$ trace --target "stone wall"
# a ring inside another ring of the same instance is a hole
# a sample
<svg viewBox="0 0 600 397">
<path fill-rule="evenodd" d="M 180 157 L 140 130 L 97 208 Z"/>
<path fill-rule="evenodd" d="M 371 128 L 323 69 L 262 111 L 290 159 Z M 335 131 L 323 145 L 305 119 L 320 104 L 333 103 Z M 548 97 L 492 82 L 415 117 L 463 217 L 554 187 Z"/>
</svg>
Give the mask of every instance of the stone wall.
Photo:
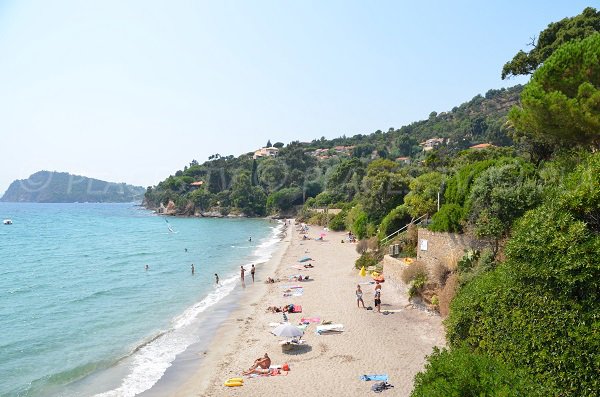
<svg viewBox="0 0 600 397">
<path fill-rule="evenodd" d="M 418 233 L 417 260 L 424 262 L 430 271 L 436 263 L 440 263 L 449 268 L 453 268 L 457 261 L 461 259 L 466 251 L 470 249 L 475 249 L 480 250 L 485 248 L 485 243 L 462 234 L 433 232 L 419 227 Z"/>
</svg>

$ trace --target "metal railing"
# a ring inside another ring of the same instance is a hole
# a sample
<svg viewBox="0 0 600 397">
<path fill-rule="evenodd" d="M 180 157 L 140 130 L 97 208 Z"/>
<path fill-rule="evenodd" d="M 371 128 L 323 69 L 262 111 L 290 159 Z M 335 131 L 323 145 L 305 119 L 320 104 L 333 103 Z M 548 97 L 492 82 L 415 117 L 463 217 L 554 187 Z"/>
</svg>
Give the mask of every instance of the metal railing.
<svg viewBox="0 0 600 397">
<path fill-rule="evenodd" d="M 422 222 L 424 218 L 426 218 L 428 214 L 424 214 L 418 218 L 413 220 L 412 221 L 396 231 L 387 236 L 380 241 L 380 244 L 384 244 L 388 242 L 389 240 L 408 228 L 411 224 L 415 224 L 416 225 Z"/>
</svg>

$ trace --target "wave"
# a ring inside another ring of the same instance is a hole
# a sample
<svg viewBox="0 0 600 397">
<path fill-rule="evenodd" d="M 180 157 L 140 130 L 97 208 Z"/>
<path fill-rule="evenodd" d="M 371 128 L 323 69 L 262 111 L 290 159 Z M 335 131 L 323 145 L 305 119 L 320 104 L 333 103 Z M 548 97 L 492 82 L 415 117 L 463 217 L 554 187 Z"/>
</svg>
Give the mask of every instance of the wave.
<svg viewBox="0 0 600 397">
<path fill-rule="evenodd" d="M 203 299 L 172 320 L 171 329 L 161 332 L 132 349 L 130 355 L 120 360 L 131 359 L 129 372 L 117 388 L 96 395 L 96 397 L 132 397 L 149 389 L 157 382 L 171 365 L 177 356 L 188 348 L 196 340 L 189 327 L 194 325 L 199 315 L 207 309 L 220 301 L 232 292 L 237 283 L 237 277 L 232 277 L 223 281 L 220 288 L 216 288 Z"/>
</svg>

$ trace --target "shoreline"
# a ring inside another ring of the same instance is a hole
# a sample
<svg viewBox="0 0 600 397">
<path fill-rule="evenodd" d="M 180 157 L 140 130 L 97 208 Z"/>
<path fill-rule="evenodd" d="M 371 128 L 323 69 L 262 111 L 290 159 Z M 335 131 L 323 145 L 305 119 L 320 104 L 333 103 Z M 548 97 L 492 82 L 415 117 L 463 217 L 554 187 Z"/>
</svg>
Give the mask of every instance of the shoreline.
<svg viewBox="0 0 600 397">
<path fill-rule="evenodd" d="M 383 285 L 382 310 L 395 310 L 388 315 L 357 307 L 354 292 L 358 283 L 363 283 L 364 301 L 367 306 L 373 306 L 374 285 L 368 283 L 371 278 L 361 278 L 353 265 L 357 256 L 354 244 L 341 243 L 345 233 L 329 232 L 324 242 L 313 240 L 321 231 L 316 227 L 311 227 L 309 240 L 302 240 L 291 223 L 282 245 L 266 265 L 256 272 L 258 287 L 243 294 L 243 300 L 218 330 L 193 376 L 170 392 L 168 396 L 257 396 L 299 393 L 309 396 L 338 395 L 355 395 L 369 392 L 373 382 L 360 381 L 362 374 L 387 374 L 394 388 L 386 391 L 386 395 L 408 396 L 412 390 L 414 375 L 424 368 L 425 356 L 431 353 L 434 346 L 445 346 L 444 332 L 440 317 L 407 306 L 406 287 L 401 281 L 389 277 Z M 290 303 L 303 305 L 302 314 L 288 314 L 290 323 L 297 325 L 301 317 L 313 317 L 344 324 L 344 333 L 318 336 L 315 332 L 317 324 L 310 324 L 303 337 L 307 344 L 285 352 L 271 332 L 270 322 L 281 322 L 282 313 L 266 313 L 265 308 L 272 305 L 281 305 Z M 227 388 L 223 384 L 228 378 L 237 377 L 267 351 L 275 364 L 289 363 L 291 370 L 286 376 L 246 377 L 243 387 Z M 298 282 L 264 284 L 264 279 L 268 276 L 287 280 L 287 276 L 298 273 L 308 274 L 312 280 L 301 284 L 305 293 L 297 297 L 283 297 L 281 286 Z M 312 256 L 314 268 L 299 270 L 290 267 L 299 265 L 298 258 L 307 255 Z"/>
<path fill-rule="evenodd" d="M 170 396 L 186 397 L 200 393 L 207 389 L 212 379 L 216 374 L 216 367 L 206 364 L 218 361 L 226 352 L 225 346 L 237 339 L 240 330 L 239 325 L 244 319 L 248 303 L 253 307 L 266 294 L 268 286 L 264 281 L 264 277 L 258 277 L 258 275 L 273 274 L 280 264 L 291 243 L 291 225 L 284 225 L 282 229 L 278 234 L 282 239 L 278 242 L 280 246 L 276 249 L 271 258 L 257 267 L 256 283 L 252 284 L 248 268 L 245 276 L 246 286 L 240 295 L 241 301 L 237 303 L 237 307 L 232 310 L 227 319 L 223 321 L 208 344 L 210 347 L 203 353 L 198 363 L 197 369 L 193 371 L 189 380 L 181 384 L 174 390 L 170 391 Z"/>
</svg>

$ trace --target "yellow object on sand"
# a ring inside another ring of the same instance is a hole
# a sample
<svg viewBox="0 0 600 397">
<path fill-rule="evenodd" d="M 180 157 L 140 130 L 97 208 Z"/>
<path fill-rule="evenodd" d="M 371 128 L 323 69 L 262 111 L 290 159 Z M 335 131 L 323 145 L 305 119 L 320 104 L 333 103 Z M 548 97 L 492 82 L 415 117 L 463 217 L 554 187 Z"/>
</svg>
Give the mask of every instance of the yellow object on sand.
<svg viewBox="0 0 600 397">
<path fill-rule="evenodd" d="M 371 273 L 372 277 L 377 277 L 381 274 L 375 271 L 374 271 Z"/>
<path fill-rule="evenodd" d="M 237 381 L 228 380 L 228 381 L 224 383 L 224 386 L 232 387 L 243 386 L 243 382 Z"/>
<path fill-rule="evenodd" d="M 362 268 L 360 270 L 359 274 L 361 277 L 365 277 L 366 275 L 366 271 L 364 266 L 362 266 Z"/>
<path fill-rule="evenodd" d="M 236 378 L 231 378 L 227 381 L 230 382 L 239 382 L 243 383 L 244 381 L 244 379 L 240 377 Z"/>
</svg>

